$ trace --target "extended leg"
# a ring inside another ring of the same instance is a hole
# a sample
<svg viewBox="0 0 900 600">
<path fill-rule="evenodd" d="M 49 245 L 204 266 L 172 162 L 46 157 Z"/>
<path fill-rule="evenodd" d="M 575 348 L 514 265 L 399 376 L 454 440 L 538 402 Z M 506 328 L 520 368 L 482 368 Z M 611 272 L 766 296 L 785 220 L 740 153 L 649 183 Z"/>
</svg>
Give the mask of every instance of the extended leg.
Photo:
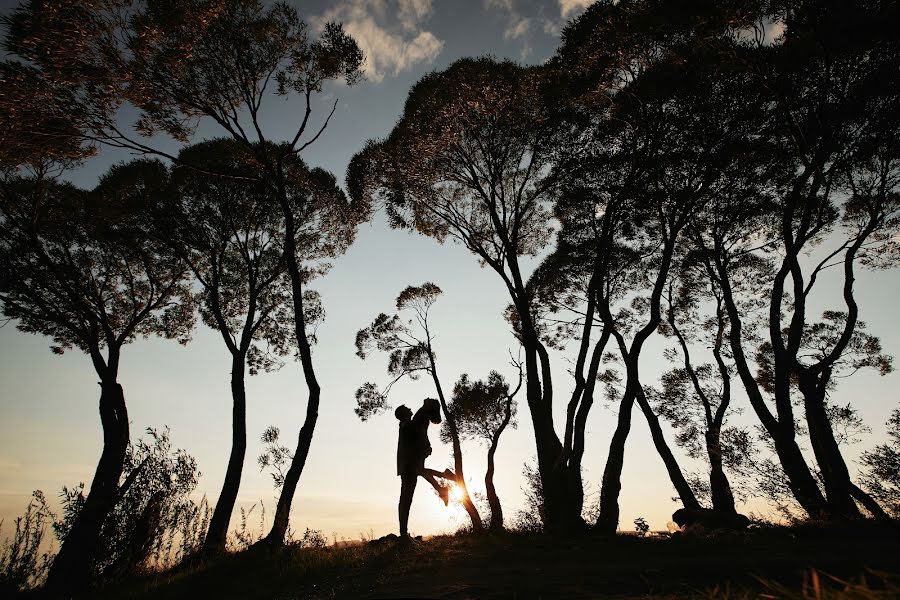
<svg viewBox="0 0 900 600">
<path fill-rule="evenodd" d="M 444 474 L 433 470 L 422 467 L 418 471 L 418 475 L 424 478 L 428 483 L 432 485 L 445 505 L 446 506 L 449 501 L 449 486 L 443 485 L 436 480 L 436 477 L 444 478 Z"/>
<path fill-rule="evenodd" d="M 401 491 L 398 506 L 398 511 L 400 531 L 400 536 L 404 538 L 408 537 L 408 522 L 411 504 L 417 481 L 417 475 L 405 475 L 401 477 Z"/>
</svg>

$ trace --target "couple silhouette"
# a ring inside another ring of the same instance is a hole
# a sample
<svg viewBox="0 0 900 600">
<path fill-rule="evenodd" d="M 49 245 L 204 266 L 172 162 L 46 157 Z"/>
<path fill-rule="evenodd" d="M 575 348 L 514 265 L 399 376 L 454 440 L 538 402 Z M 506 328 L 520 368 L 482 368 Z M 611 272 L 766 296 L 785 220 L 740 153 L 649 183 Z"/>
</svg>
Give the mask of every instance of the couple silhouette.
<svg viewBox="0 0 900 600">
<path fill-rule="evenodd" d="M 438 479 L 454 479 L 455 475 L 449 468 L 441 472 L 424 467 L 424 461 L 433 452 L 426 433 L 430 424 L 441 424 L 441 411 L 439 401 L 433 398 L 425 398 L 422 406 L 415 414 L 403 404 L 395 410 L 395 416 L 399 422 L 397 457 L 397 473 L 401 478 L 401 489 L 398 507 L 400 534 L 401 538 L 408 539 L 408 522 L 410 509 L 418 477 L 422 477 L 434 487 L 446 507 L 448 503 L 450 486 L 439 482 Z"/>
</svg>

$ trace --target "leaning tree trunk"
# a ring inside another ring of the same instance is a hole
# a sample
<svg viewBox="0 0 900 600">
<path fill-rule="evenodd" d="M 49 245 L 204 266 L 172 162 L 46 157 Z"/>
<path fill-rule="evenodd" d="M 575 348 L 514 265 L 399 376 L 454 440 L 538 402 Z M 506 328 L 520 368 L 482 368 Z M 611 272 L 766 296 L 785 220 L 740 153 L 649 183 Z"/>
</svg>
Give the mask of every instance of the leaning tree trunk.
<svg viewBox="0 0 900 600">
<path fill-rule="evenodd" d="M 658 418 L 647 400 L 640 383 L 636 384 L 637 390 L 636 399 L 649 425 L 654 446 L 664 463 L 672 483 L 675 488 L 684 507 L 691 509 L 699 509 L 700 505 L 685 478 L 673 454 L 666 441 Z"/>
<path fill-rule="evenodd" d="M 851 483 L 851 492 L 856 500 L 866 508 L 872 515 L 875 519 L 882 520 L 891 520 L 891 518 L 872 496 L 860 488 L 855 484 Z"/>
<path fill-rule="evenodd" d="M 493 478 L 495 470 L 495 455 L 501 435 L 510 422 L 512 413 L 512 398 L 508 396 L 503 420 L 491 439 L 491 444 L 487 456 L 487 468 L 485 476 L 485 483 L 486 493 L 491 512 L 491 518 L 489 527 L 491 531 L 502 531 L 504 528 L 504 521 L 502 507 L 494 485 Z"/>
<path fill-rule="evenodd" d="M 794 497 L 810 517 L 817 518 L 826 515 L 828 511 L 827 503 L 819 488 L 794 437 L 794 423 L 786 424 L 776 419 L 769 409 L 764 400 L 757 381 L 744 353 L 742 335 L 742 321 L 732 293 L 729 275 L 718 253 L 722 251 L 718 247 L 715 267 L 708 265 L 708 269 L 718 276 L 730 325 L 729 343 L 736 368 L 751 405 L 763 426 L 772 438 L 778 458 L 787 477 L 789 486 Z"/>
<path fill-rule="evenodd" d="M 443 413 L 447 423 L 451 438 L 453 450 L 455 482 L 462 492 L 462 500 L 463 506 L 471 520 L 473 531 L 477 533 L 483 531 L 483 523 L 479 513 L 471 499 L 465 481 L 464 475 L 462 451 L 456 424 L 447 407 L 444 394 L 438 378 L 434 357 L 429 338 L 428 347 L 428 353 L 431 372 Z"/>
<path fill-rule="evenodd" d="M 852 491 L 852 484 L 846 464 L 843 458 L 825 409 L 825 389 L 827 377 L 820 382 L 814 381 L 812 375 L 800 374 L 799 387 L 804 399 L 804 405 L 809 431 L 809 435 L 815 456 L 821 472 L 830 514 L 834 517 L 854 519 L 862 516 L 853 498 Z"/>
<path fill-rule="evenodd" d="M 298 443 L 283 483 L 271 530 L 261 543 L 271 546 L 281 546 L 288 530 L 291 505 L 295 491 L 307 459 L 317 421 L 321 392 L 312 362 L 310 346 L 306 331 L 303 300 L 303 280 L 296 255 L 295 231 L 294 217 L 289 205 L 283 178 L 277 177 L 278 195 L 285 223 L 284 253 L 291 285 L 295 326 L 295 335 L 300 359 L 309 394 L 306 417 L 298 435 Z"/>
<path fill-rule="evenodd" d="M 93 566 L 100 550 L 100 537 L 103 523 L 118 499 L 119 484 L 129 441 L 129 425 L 123 390 L 117 382 L 115 373 L 103 373 L 99 409 L 104 438 L 103 449 L 85 502 L 63 543 L 50 569 L 45 589 L 50 597 L 70 597 L 83 591 L 90 585 Z"/>
<path fill-rule="evenodd" d="M 620 513 L 618 499 L 621 488 L 621 475 L 624 463 L 625 445 L 630 431 L 632 410 L 636 395 L 636 391 L 632 385 L 626 384 L 626 389 L 620 402 L 616 428 L 612 437 L 601 484 L 599 512 L 595 527 L 598 533 L 605 535 L 615 535 L 618 527 Z"/>
<path fill-rule="evenodd" d="M 204 550 L 209 553 L 223 552 L 226 546 L 228 528 L 240 485 L 247 444 L 245 375 L 245 355 L 239 351 L 234 354 L 232 362 L 231 387 L 233 401 L 232 420 L 232 447 L 221 492 L 211 519 L 204 546 Z"/>
</svg>

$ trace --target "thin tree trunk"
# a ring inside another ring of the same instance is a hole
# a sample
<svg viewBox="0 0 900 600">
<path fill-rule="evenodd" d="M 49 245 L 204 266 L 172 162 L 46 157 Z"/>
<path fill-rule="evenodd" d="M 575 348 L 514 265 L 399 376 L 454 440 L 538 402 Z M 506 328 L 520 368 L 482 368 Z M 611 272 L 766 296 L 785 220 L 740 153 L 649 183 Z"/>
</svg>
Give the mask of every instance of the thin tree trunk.
<svg viewBox="0 0 900 600">
<path fill-rule="evenodd" d="M 618 499 L 621 488 L 621 475 L 624 463 L 625 446 L 631 425 L 631 415 L 636 393 L 631 385 L 626 384 L 626 389 L 621 400 L 617 420 L 617 426 L 611 440 L 608 456 L 603 475 L 600 494 L 600 505 L 599 512 L 595 527 L 598 532 L 604 535 L 615 535 L 619 521 L 619 508 Z"/>
<path fill-rule="evenodd" d="M 279 200 L 285 222 L 285 237 L 284 250 L 288 273 L 291 283 L 295 328 L 295 335 L 300 359 L 309 394 L 307 404 L 306 416 L 298 434 L 297 447 L 284 481 L 270 532 L 261 543 L 271 546 L 279 546 L 283 544 L 288 529 L 291 506 L 298 482 L 305 466 L 317 421 L 321 392 L 312 361 L 310 345 L 306 333 L 303 299 L 303 279 L 296 256 L 294 217 L 288 202 L 283 176 L 283 172 L 279 171 L 276 179 Z"/>
<path fill-rule="evenodd" d="M 638 382 L 636 399 L 649 425 L 654 445 L 665 465 L 671 481 L 677 492 L 684 507 L 698 509 L 700 505 L 685 478 L 673 454 L 666 441 L 658 418 L 653 411 L 643 391 L 642 387 Z"/>
<path fill-rule="evenodd" d="M 233 400 L 232 421 L 232 447 L 222 489 L 212 516 L 203 549 L 209 553 L 218 553 L 225 550 L 227 538 L 227 533 L 240 485 L 247 444 L 245 375 L 245 357 L 240 351 L 234 355 L 232 363 L 231 387 Z"/>
<path fill-rule="evenodd" d="M 485 485 L 486 493 L 491 513 L 489 528 L 492 531 L 500 531 L 504 529 L 504 518 L 501 504 L 494 485 L 493 479 L 495 468 L 494 459 L 499 436 L 495 436 L 489 449 L 487 456 L 487 470 L 485 476 Z"/>
<path fill-rule="evenodd" d="M 731 290 L 729 275 L 720 255 L 721 249 L 717 247 L 714 271 L 718 278 L 730 324 L 729 341 L 735 365 L 751 405 L 766 430 L 772 438 L 779 460 L 788 479 L 789 486 L 795 498 L 811 518 L 818 518 L 827 514 L 827 504 L 794 438 L 793 422 L 788 430 L 772 414 L 766 405 L 758 384 L 745 356 L 742 343 L 742 321 Z M 713 273 L 713 266 L 708 264 L 707 268 Z"/>
<path fill-rule="evenodd" d="M 85 590 L 91 584 L 92 568 L 100 549 L 100 535 L 104 521 L 118 499 L 119 484 L 129 441 L 129 425 L 123 390 L 117 382 L 115 373 L 106 373 L 102 381 L 99 408 L 104 439 L 103 448 L 85 503 L 63 543 L 50 569 L 45 589 L 50 597 L 70 597 Z"/>
<path fill-rule="evenodd" d="M 603 333 L 593 349 L 582 395 L 575 418 L 572 451 L 568 464 L 573 480 L 573 485 L 570 494 L 573 506 L 572 510 L 577 510 L 580 515 L 583 511 L 584 493 L 581 468 L 585 445 L 585 431 L 587 418 L 592 407 L 596 382 L 602 355 L 610 336 L 608 329 L 604 327 Z"/>
<path fill-rule="evenodd" d="M 451 438 L 454 458 L 454 468 L 455 482 L 462 492 L 462 503 L 471 521 L 474 532 L 481 532 L 484 528 L 479 512 L 472 501 L 468 491 L 464 476 L 463 461 L 461 446 L 455 422 L 447 407 L 444 394 L 438 378 L 433 352 L 430 345 L 430 337 L 429 335 L 428 352 L 432 376 L 439 397 L 439 401 L 447 423 Z"/>
<path fill-rule="evenodd" d="M 489 529 L 492 531 L 500 531 L 504 529 L 504 521 L 502 507 L 493 482 L 493 478 L 495 470 L 495 464 L 494 460 L 500 437 L 511 420 L 512 410 L 512 397 L 508 395 L 506 403 L 504 418 L 497 430 L 494 433 L 487 456 L 487 468 L 485 476 L 485 483 L 486 493 L 491 511 L 491 517 Z"/>
</svg>

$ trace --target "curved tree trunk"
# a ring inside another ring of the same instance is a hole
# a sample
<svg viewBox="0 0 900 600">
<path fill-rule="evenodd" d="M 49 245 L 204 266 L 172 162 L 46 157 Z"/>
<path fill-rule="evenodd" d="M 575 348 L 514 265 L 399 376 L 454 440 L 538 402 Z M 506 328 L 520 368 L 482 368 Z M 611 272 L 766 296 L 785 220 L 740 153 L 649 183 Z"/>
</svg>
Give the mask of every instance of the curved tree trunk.
<svg viewBox="0 0 900 600">
<path fill-rule="evenodd" d="M 495 464 L 494 460 L 500 437 L 511 420 L 512 412 L 512 397 L 508 395 L 506 403 L 504 418 L 501 424 L 495 432 L 491 440 L 491 444 L 487 456 L 487 468 L 485 476 L 485 484 L 487 497 L 491 511 L 491 516 L 489 528 L 492 531 L 500 531 L 504 529 L 504 521 L 502 507 L 493 482 L 493 478 L 495 470 Z"/>
<path fill-rule="evenodd" d="M 637 384 L 636 399 L 649 425 L 654 445 L 665 465 L 671 481 L 677 492 L 684 507 L 698 509 L 700 505 L 685 478 L 673 454 L 666 441 L 658 418 L 653 411 L 645 395 L 641 385 Z"/>
<path fill-rule="evenodd" d="M 705 435 L 707 452 L 710 463 L 710 487 L 713 510 L 724 513 L 736 514 L 736 508 L 733 493 L 723 467 L 720 430 L 714 428 L 708 430 Z"/>
<path fill-rule="evenodd" d="M 119 484 L 129 441 L 129 425 L 123 390 L 114 373 L 106 373 L 101 385 L 99 408 L 104 438 L 103 449 L 84 505 L 61 547 L 50 569 L 45 589 L 50 597 L 69 597 L 86 589 L 91 583 L 91 571 L 100 549 L 100 535 L 104 521 L 118 499 Z"/>
<path fill-rule="evenodd" d="M 559 461 L 563 446 L 555 432 L 552 415 L 552 383 L 549 379 L 549 359 L 532 328 L 523 333 L 523 346 L 525 350 L 526 382 L 526 395 L 535 433 L 535 442 L 539 473 L 544 496 L 544 511 L 542 517 L 545 530 L 554 533 L 570 533 L 584 528 L 584 522 L 580 514 L 580 508 L 576 510 L 570 496 L 570 491 L 574 487 L 571 469 Z"/>
<path fill-rule="evenodd" d="M 604 535 L 615 535 L 619 521 L 619 510 L 618 497 L 621 490 L 621 475 L 624 463 L 625 446 L 631 425 L 631 415 L 636 393 L 633 386 L 627 384 L 619 408 L 616 430 L 613 434 L 601 484 L 599 512 L 595 527 L 598 532 Z"/>
<path fill-rule="evenodd" d="M 827 380 L 818 383 L 810 380 L 808 376 L 801 374 L 799 387 L 804 398 L 804 406 L 809 429 L 809 434 L 814 453 L 822 475 L 830 514 L 838 518 L 861 518 L 861 514 L 852 496 L 852 482 L 845 462 L 843 458 L 825 409 L 825 385 Z"/>
<path fill-rule="evenodd" d="M 431 348 L 429 336 L 428 345 L 428 352 L 430 364 L 430 368 L 443 413 L 448 425 L 453 448 L 455 484 L 462 490 L 462 500 L 463 506 L 470 518 L 474 532 L 480 532 L 484 529 L 482 520 L 478 511 L 471 499 L 465 482 L 464 475 L 462 451 L 456 424 L 447 407 L 444 394 L 438 378 L 433 352 Z"/>
<path fill-rule="evenodd" d="M 573 425 L 573 435 L 572 452 L 568 462 L 573 482 L 570 497 L 573 506 L 572 510 L 577 510 L 581 515 L 584 501 L 584 493 L 581 468 L 585 445 L 585 433 L 587 418 L 593 405 L 594 393 L 602 355 L 610 336 L 608 329 L 604 328 L 600 338 L 594 347 L 582 394 Z"/>
<path fill-rule="evenodd" d="M 810 517 L 818 518 L 827 514 L 828 510 L 827 503 L 816 482 L 794 437 L 794 423 L 785 424 L 776 419 L 766 404 L 752 370 L 744 353 L 740 312 L 734 300 L 728 272 L 721 259 L 721 248 L 716 248 L 715 266 L 708 264 L 707 268 L 716 275 L 720 284 L 730 325 L 729 341 L 735 365 L 751 405 L 763 426 L 772 438 L 779 460 L 786 475 L 793 495 Z"/>
<path fill-rule="evenodd" d="M 282 546 L 289 524 L 290 512 L 294 494 L 307 459 L 317 421 L 321 392 L 312 361 L 310 346 L 306 331 L 303 298 L 303 278 L 296 255 L 295 232 L 294 217 L 289 207 L 282 172 L 277 179 L 278 195 L 285 221 L 285 235 L 284 252 L 291 284 L 295 327 L 295 335 L 300 359 L 309 394 L 307 404 L 306 416 L 298 435 L 297 447 L 284 481 L 270 532 L 260 543 L 272 546 Z"/>
<path fill-rule="evenodd" d="M 204 545 L 204 552 L 217 553 L 224 551 L 227 539 L 227 533 L 240 485 L 247 444 L 245 375 L 245 356 L 238 352 L 233 358 L 232 365 L 231 386 L 233 402 L 232 419 L 232 447 L 222 489 L 212 516 Z"/>
<path fill-rule="evenodd" d="M 495 468 L 494 459 L 499 436 L 495 436 L 487 455 L 487 470 L 485 476 L 485 483 L 486 493 L 491 512 L 489 528 L 492 531 L 500 531 L 504 529 L 504 518 L 501 504 L 494 485 L 493 479 Z"/>
</svg>

